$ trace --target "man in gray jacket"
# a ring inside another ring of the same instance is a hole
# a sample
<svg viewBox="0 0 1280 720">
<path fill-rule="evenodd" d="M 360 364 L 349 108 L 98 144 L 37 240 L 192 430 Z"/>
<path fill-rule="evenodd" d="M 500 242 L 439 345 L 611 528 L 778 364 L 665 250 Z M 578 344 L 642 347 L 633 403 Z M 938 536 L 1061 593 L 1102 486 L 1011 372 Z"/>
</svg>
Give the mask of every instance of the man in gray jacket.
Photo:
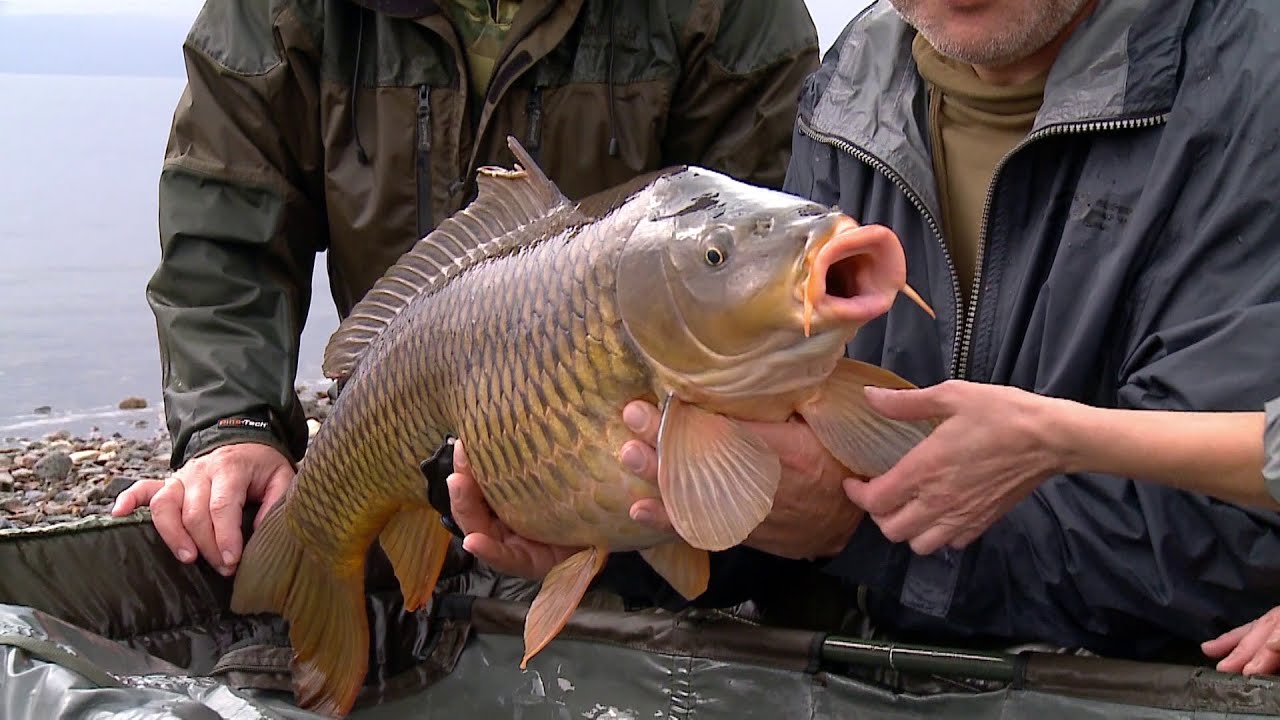
<svg viewBox="0 0 1280 720">
<path fill-rule="evenodd" d="M 884 366 L 923 387 L 958 378 L 1008 385 L 1106 407 L 1203 410 L 1256 410 L 1280 392 L 1275 352 L 1280 342 L 1280 219 L 1273 202 L 1280 178 L 1280 4 L 1263 0 L 991 0 L 960 5 L 942 0 L 881 0 L 851 21 L 803 92 L 786 189 L 895 230 L 907 252 L 908 280 L 938 311 L 934 322 L 902 299 L 885 317 L 863 328 L 849 347 L 850 356 Z M 913 553 L 891 511 L 851 516 L 839 470 L 818 472 L 809 429 L 793 422 L 789 427 L 762 427 L 767 441 L 783 450 L 784 475 L 776 512 L 747 545 L 717 556 L 707 603 L 726 602 L 737 584 L 780 556 L 808 559 L 861 594 L 873 619 L 903 635 L 922 633 L 934 641 L 1041 641 L 1143 659 L 1188 649 L 1269 609 L 1280 594 L 1280 517 L 1183 491 L 1102 474 L 1057 475 L 1037 488 L 979 536 L 926 555 Z M 989 428 L 970 427 L 933 435 L 916 449 L 932 458 L 928 471 L 964 488 L 982 483 L 995 458 L 1014 451 L 1034 457 L 1041 434 L 989 438 Z M 449 479 L 459 525 L 482 536 L 466 545 L 510 572 L 540 575 L 539 553 L 500 532 L 462 475 Z M 625 463 L 652 478 L 655 408 L 629 406 L 640 440 L 620 449 Z M 608 576 L 620 588 L 644 569 L 621 558 Z M 661 507 L 635 507 L 633 517 L 644 511 L 662 521 Z"/>
</svg>

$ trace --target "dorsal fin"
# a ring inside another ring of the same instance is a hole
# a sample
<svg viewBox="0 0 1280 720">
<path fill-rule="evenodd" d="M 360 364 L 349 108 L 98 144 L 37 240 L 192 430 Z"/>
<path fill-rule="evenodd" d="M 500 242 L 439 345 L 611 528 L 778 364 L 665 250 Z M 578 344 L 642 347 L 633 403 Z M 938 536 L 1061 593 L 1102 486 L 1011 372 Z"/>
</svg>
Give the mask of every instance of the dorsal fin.
<svg viewBox="0 0 1280 720">
<path fill-rule="evenodd" d="M 518 162 L 513 170 L 486 166 L 477 170 L 477 197 L 472 203 L 441 223 L 397 260 L 357 304 L 331 337 L 324 353 L 323 372 L 330 379 L 344 379 L 352 373 L 365 349 L 414 297 L 434 292 L 466 269 L 484 260 L 504 254 L 542 239 L 540 234 L 521 232 L 529 226 L 558 214 L 575 212 L 574 206 L 543 172 L 515 138 L 508 136 L 508 145 Z"/>
</svg>

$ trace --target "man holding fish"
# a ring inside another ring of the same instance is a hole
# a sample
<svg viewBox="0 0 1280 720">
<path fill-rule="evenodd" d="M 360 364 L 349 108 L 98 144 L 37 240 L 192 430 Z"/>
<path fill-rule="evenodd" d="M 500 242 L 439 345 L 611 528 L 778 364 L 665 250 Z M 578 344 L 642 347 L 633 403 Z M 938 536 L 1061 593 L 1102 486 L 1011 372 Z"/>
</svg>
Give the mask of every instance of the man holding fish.
<svg viewBox="0 0 1280 720">
<path fill-rule="evenodd" d="M 848 347 L 849 356 L 883 367 L 926 389 L 900 398 L 868 391 L 868 402 L 887 418 L 940 424 L 889 472 L 852 478 L 803 421 L 749 425 L 781 461 L 782 475 L 769 517 L 740 548 L 713 556 L 711 589 L 750 577 L 780 556 L 806 559 L 846 582 L 850 600 L 863 588 L 871 616 L 886 628 L 946 640 L 1042 641 L 1125 657 L 1150 658 L 1200 644 L 1267 611 L 1280 593 L 1280 521 L 1274 511 L 1247 507 L 1105 469 L 1122 466 L 1058 463 L 1065 438 L 1007 388 L 967 388 L 947 378 L 1002 385 L 1107 408 L 1182 411 L 1257 411 L 1280 391 L 1273 355 L 1280 336 L 1280 219 L 1270 198 L 1280 176 L 1274 152 L 1280 129 L 1279 5 L 1203 0 L 881 0 L 852 22 L 803 94 L 786 189 L 895 231 L 906 253 L 907 280 L 938 313 L 935 321 L 901 300 L 885 316 L 862 327 Z M 464 471 L 449 478 L 451 500 L 469 550 L 508 572 L 540 578 L 564 551 L 515 536 L 494 517 Z M 635 402 L 622 415 L 637 436 L 618 447 L 619 459 L 640 476 L 658 478 L 658 407 Z M 632 518 L 666 528 L 668 514 L 657 500 L 634 504 Z M 620 560 L 604 574 L 620 586 L 638 571 Z M 1244 635 L 1236 632 L 1204 649 L 1219 657 Z"/>
<path fill-rule="evenodd" d="M 802 0 L 615 2 L 608 0 L 337 0 L 269 3 L 239 0 L 206 4 L 184 44 L 189 83 L 178 105 L 159 185 L 162 259 L 147 289 L 160 337 L 166 417 L 173 441 L 172 478 L 140 481 L 120 495 L 113 512 L 120 516 L 148 504 L 161 537 L 183 563 L 202 558 L 225 575 L 233 575 L 242 551 L 241 516 L 246 501 L 274 505 L 289 484 L 308 442 L 307 426 L 293 385 L 316 252 L 327 250 L 331 291 L 343 318 L 399 255 L 474 196 L 477 167 L 511 162 L 505 139 L 514 134 L 567 195 L 577 199 L 665 166 L 683 162 L 718 169 L 760 186 L 780 187 L 789 153 L 789 134 L 802 84 L 819 62 L 816 30 Z"/>
</svg>

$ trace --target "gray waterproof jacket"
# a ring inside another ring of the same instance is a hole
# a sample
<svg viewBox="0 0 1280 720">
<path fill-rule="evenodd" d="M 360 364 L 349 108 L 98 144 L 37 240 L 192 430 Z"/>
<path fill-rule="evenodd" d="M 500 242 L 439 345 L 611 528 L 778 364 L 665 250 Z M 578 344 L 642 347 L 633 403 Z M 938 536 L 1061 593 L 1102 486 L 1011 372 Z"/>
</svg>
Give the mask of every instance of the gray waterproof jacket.
<svg viewBox="0 0 1280 720">
<path fill-rule="evenodd" d="M 902 298 L 888 315 L 862 330 L 850 346 L 851 356 L 884 366 L 923 386 L 954 377 L 1004 384 L 1102 406 L 1124 408 L 1258 411 L 1280 392 L 1280 153 L 1280 4 L 1271 0 L 1105 0 L 1068 41 L 1051 72 L 1033 132 L 999 165 L 988 200 L 974 308 L 959 314 L 959 288 L 939 227 L 941 214 L 928 148 L 926 93 L 909 52 L 913 31 L 881 0 L 850 23 L 803 95 L 786 189 L 894 229 L 906 249 L 909 282 L 938 310 L 936 323 Z M 922 557 L 884 539 L 873 522 L 863 522 L 847 549 L 825 569 L 867 589 L 871 613 L 884 624 L 932 636 L 1038 640 L 1140 658 L 1208 639 L 1280 603 L 1280 517 L 1185 492 L 1111 476 L 1073 475 L 1050 479 L 967 549 Z"/>
<path fill-rule="evenodd" d="M 959 288 L 940 228 L 940 209 L 927 141 L 927 98 L 910 51 L 913 31 L 881 0 L 856 17 L 837 40 L 802 96 L 785 189 L 894 229 L 905 247 L 909 281 L 938 311 L 935 322 L 905 298 L 856 336 L 849 355 L 889 368 L 922 387 L 955 377 L 1003 384 L 1102 406 L 1123 408 L 1258 411 L 1280 394 L 1280 216 L 1275 203 L 1280 183 L 1280 3 L 1273 0 L 1104 0 L 1069 39 L 1048 78 L 1043 105 L 1030 136 L 999 164 L 989 197 L 974 309 L 960 313 Z M 1051 478 L 966 549 L 919 556 L 885 538 L 872 520 L 862 522 L 843 554 L 818 566 L 844 581 L 850 607 L 855 596 L 883 631 L 936 643 L 1039 642 L 1124 657 L 1200 656 L 1197 645 L 1280 604 L 1280 515 L 1121 477 L 1076 475 Z M 711 590 L 695 604 L 720 605 L 795 585 L 805 566 L 743 548 L 713 556 Z M 618 557 L 604 577 L 627 598 L 679 606 L 672 592 L 630 558 Z"/>
</svg>

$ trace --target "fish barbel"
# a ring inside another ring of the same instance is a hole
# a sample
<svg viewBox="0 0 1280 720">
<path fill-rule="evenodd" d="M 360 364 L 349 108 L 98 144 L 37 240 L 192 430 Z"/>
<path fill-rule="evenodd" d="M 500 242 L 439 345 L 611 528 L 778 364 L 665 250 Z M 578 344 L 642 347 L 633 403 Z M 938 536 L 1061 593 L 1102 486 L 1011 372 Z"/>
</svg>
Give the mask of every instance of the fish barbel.
<svg viewBox="0 0 1280 720">
<path fill-rule="evenodd" d="M 349 712 L 365 678 L 369 638 L 364 607 L 365 558 L 376 540 L 392 563 L 409 612 L 425 605 L 436 585 L 451 538 L 429 501 L 419 466 L 451 433 L 464 440 L 474 476 L 493 512 L 522 537 L 582 549 L 552 569 L 528 611 L 522 667 L 562 629 L 611 551 L 637 551 L 683 596 L 694 599 L 708 587 L 709 552 L 739 545 L 768 514 L 780 477 L 780 460 L 740 420 L 783 420 L 798 413 L 853 475 L 881 474 L 932 429 L 932 423 L 889 421 L 868 409 L 861 393 L 866 385 L 911 387 L 889 371 L 844 358 L 844 347 L 862 324 L 885 313 L 903 290 L 930 311 L 906 284 L 905 258 L 896 236 L 883 226 L 862 226 L 842 213 L 794 196 L 748 185 L 700 167 L 674 167 L 630 184 L 607 203 L 597 196 L 576 204 L 565 198 L 513 138 L 508 143 L 519 164 L 513 169 L 482 168 L 475 201 L 421 240 L 386 273 L 336 330 L 325 352 L 324 371 L 344 388 L 301 462 L 296 479 L 249 539 L 237 574 L 231 606 L 238 613 L 277 612 L 289 620 L 295 696 L 301 707 L 338 717 Z M 621 407 L 639 398 L 662 406 L 657 486 L 624 470 L 614 453 L 632 434 L 621 421 Z M 666 506 L 676 534 L 660 532 L 631 520 L 628 508 L 642 498 L 659 498 Z"/>
</svg>

